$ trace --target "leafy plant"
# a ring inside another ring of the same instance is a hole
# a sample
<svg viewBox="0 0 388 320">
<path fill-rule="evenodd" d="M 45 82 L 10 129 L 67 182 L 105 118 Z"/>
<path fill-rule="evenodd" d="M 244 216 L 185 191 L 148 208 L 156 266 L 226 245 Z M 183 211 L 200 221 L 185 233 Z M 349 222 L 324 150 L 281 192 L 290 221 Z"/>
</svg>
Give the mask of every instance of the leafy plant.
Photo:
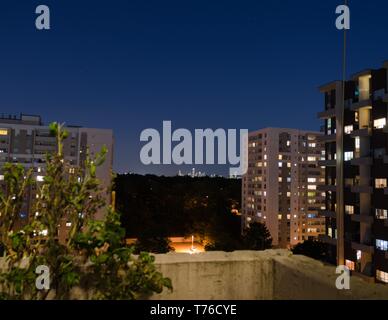
<svg viewBox="0 0 388 320">
<path fill-rule="evenodd" d="M 3 168 L 5 186 L 0 192 L 0 237 L 4 264 L 0 264 L 0 299 L 68 299 L 72 297 L 72 290 L 79 286 L 87 294 L 87 298 L 102 299 L 135 299 L 148 296 L 154 292 L 160 293 L 165 288 L 172 289 L 171 281 L 158 272 L 154 264 L 154 258 L 147 253 L 142 253 L 138 256 L 133 255 L 134 249 L 125 245 L 125 233 L 120 224 L 120 215 L 110 206 L 106 206 L 104 192 L 96 176 L 96 169 L 104 162 L 107 149 L 103 148 L 93 159 L 87 154 L 84 162 L 77 168 L 63 158 L 63 140 L 67 138 L 68 134 L 59 123 L 52 123 L 50 128 L 57 141 L 57 153 L 46 155 L 45 175 L 42 183 L 33 179 L 33 170 L 25 170 L 23 166 L 16 164 L 6 164 Z M 49 266 L 50 274 L 50 288 L 46 290 L 37 290 L 36 285 L 36 268 L 41 265 Z M 20 213 L 24 207 L 25 199 L 31 190 L 37 190 L 33 208 L 34 215 L 30 215 L 27 224 L 23 224 Z M 98 221 L 94 219 L 96 212 L 104 208 L 108 211 L 104 221 Z M 71 226 L 65 238 L 59 232 L 59 227 L 67 222 Z"/>
</svg>

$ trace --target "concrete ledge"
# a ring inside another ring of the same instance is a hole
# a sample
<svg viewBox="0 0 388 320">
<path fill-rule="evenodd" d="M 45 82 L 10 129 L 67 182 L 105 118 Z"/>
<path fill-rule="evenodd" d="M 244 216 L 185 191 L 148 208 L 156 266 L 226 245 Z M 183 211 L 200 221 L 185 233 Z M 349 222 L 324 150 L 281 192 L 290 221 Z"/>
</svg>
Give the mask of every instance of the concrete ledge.
<svg viewBox="0 0 388 320">
<path fill-rule="evenodd" d="M 302 299 L 313 300 L 336 299 L 388 299 L 388 287 L 381 284 L 369 283 L 355 276 L 351 276 L 351 290 L 338 290 L 335 285 L 337 277 L 334 267 L 304 256 L 294 255 L 286 250 L 268 250 L 259 252 L 253 251 L 239 251 L 231 253 L 217 252 L 208 252 L 197 255 L 177 254 L 156 255 L 156 263 L 164 275 L 171 278 L 174 288 L 172 293 L 165 291 L 161 294 L 152 296 L 153 300 L 243 300 L 276 300 L 283 299 L 298 300 Z"/>
</svg>

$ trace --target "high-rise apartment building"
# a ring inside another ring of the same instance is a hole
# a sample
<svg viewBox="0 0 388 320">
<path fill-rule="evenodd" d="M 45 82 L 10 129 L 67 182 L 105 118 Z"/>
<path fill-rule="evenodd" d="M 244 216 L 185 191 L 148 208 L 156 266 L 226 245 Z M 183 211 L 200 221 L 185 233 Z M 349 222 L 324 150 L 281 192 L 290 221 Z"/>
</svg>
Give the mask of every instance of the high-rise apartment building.
<svg viewBox="0 0 388 320">
<path fill-rule="evenodd" d="M 18 117 L 14 116 L 0 117 L 0 184 L 4 177 L 1 173 L 1 168 L 7 162 L 18 163 L 27 168 L 33 168 L 34 177 L 38 182 L 43 180 L 45 172 L 45 154 L 56 152 L 56 138 L 51 135 L 49 127 L 43 124 L 40 116 L 35 116 L 22 114 Z M 73 166 L 83 166 L 88 149 L 92 157 L 99 152 L 105 144 L 108 150 L 105 163 L 97 169 L 97 176 L 101 182 L 101 186 L 106 189 L 110 186 L 113 160 L 113 134 L 112 130 L 104 129 L 96 129 L 71 126 L 67 126 L 66 129 L 69 133 L 68 137 L 64 142 L 64 156 Z M 31 188 L 28 193 L 22 212 L 20 212 L 20 223 L 21 225 L 28 220 L 29 215 L 34 214 L 31 207 L 36 195 L 34 190 Z M 60 236 L 64 236 L 67 232 L 61 232 L 67 229 L 66 222 L 60 227 Z M 96 213 L 96 219 L 102 219 L 104 212 L 101 211 Z M 107 201 L 109 201 L 109 195 L 107 195 Z"/>
<path fill-rule="evenodd" d="M 333 260 L 342 265 L 346 265 L 357 273 L 388 284 L 388 190 L 387 186 L 388 172 L 388 129 L 387 125 L 388 109 L 388 96 L 387 61 L 382 68 L 365 70 L 356 74 L 349 81 L 334 81 L 319 88 L 325 98 L 325 110 L 318 114 L 324 120 L 325 132 L 324 140 L 327 159 L 320 164 L 325 165 L 327 190 L 326 195 L 326 209 L 321 213 L 326 217 L 327 233 L 322 238 L 329 246 Z"/>
<path fill-rule="evenodd" d="M 309 239 L 313 239 L 325 233 L 325 220 L 319 216 L 319 211 L 324 204 L 324 193 L 318 189 L 324 182 L 323 169 L 317 164 L 322 157 L 323 147 L 317 139 L 322 133 L 298 130 L 294 129 L 266 128 L 249 134 L 248 145 L 248 170 L 242 180 L 242 227 L 245 228 L 254 221 L 265 223 L 271 234 L 274 247 L 287 248 Z"/>
</svg>

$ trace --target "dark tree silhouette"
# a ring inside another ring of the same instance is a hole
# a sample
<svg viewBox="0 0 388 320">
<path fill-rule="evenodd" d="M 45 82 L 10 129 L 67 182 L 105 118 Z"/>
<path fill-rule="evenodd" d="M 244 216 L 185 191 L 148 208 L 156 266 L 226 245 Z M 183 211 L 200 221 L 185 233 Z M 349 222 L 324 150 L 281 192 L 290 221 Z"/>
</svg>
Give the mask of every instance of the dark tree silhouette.
<svg viewBox="0 0 388 320">
<path fill-rule="evenodd" d="M 140 252 L 161 253 L 167 253 L 173 250 L 174 249 L 170 246 L 170 242 L 171 243 L 169 239 L 165 237 L 139 237 L 136 242 L 135 245 L 135 253 L 139 254 Z"/>
<path fill-rule="evenodd" d="M 243 240 L 244 248 L 248 250 L 264 250 L 272 248 L 272 238 L 265 224 L 261 223 L 252 223 L 249 228 L 245 229 Z"/>
<path fill-rule="evenodd" d="M 319 241 L 311 240 L 307 240 L 302 243 L 300 243 L 293 248 L 292 250 L 293 254 L 300 255 L 304 255 L 312 258 L 317 260 L 326 261 L 327 257 L 328 257 L 327 252 L 327 245 L 324 243 Z"/>
</svg>

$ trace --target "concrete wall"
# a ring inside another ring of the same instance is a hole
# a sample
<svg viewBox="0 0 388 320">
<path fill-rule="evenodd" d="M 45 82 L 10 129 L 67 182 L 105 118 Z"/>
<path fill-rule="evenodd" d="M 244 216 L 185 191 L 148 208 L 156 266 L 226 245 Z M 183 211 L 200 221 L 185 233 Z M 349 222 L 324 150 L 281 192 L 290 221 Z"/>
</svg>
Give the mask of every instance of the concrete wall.
<svg viewBox="0 0 388 320">
<path fill-rule="evenodd" d="M 367 282 L 355 276 L 351 276 L 351 290 L 338 290 L 335 285 L 336 278 L 335 267 L 326 265 L 318 261 L 302 256 L 296 256 L 286 250 L 268 250 L 263 252 L 247 251 L 240 251 L 231 253 L 217 252 L 208 252 L 197 255 L 171 253 L 166 255 L 156 255 L 156 263 L 164 275 L 172 279 L 174 289 L 172 293 L 165 291 L 161 294 L 152 296 L 153 300 L 171 299 L 194 300 L 236 300 L 245 299 L 250 300 L 275 299 L 388 299 L 388 286 Z"/>
<path fill-rule="evenodd" d="M 251 251 L 240 251 L 231 253 L 219 252 L 208 252 L 194 255 L 173 253 L 156 255 L 156 263 L 159 270 L 163 272 L 164 276 L 171 278 L 174 289 L 172 293 L 165 289 L 161 294 L 152 296 L 151 300 L 297 300 L 304 299 L 311 300 L 334 299 L 388 299 L 388 286 L 367 282 L 355 276 L 351 276 L 351 290 L 337 290 L 335 284 L 336 280 L 335 267 L 326 265 L 318 261 L 302 256 L 296 256 L 286 250 L 268 250 L 263 252 Z M 73 299 L 88 299 L 88 295 L 81 289 L 75 288 L 72 293 Z M 0 257 L 0 268 L 3 262 Z"/>
</svg>

